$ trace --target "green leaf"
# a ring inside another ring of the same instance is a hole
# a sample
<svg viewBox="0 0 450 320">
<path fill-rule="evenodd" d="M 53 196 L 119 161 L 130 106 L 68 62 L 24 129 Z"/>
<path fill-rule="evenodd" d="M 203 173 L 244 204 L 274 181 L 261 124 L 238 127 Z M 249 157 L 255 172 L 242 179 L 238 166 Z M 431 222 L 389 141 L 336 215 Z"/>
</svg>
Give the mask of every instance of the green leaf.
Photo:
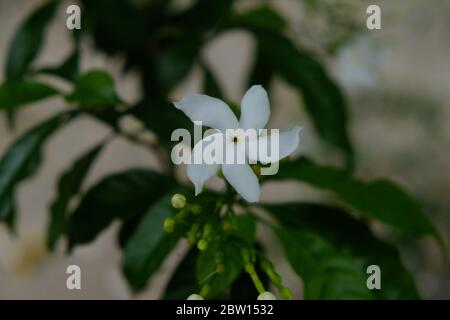
<svg viewBox="0 0 450 320">
<path fill-rule="evenodd" d="M 190 129 L 192 135 L 193 124 L 184 114 L 184 113 L 174 107 L 172 103 L 155 101 L 144 101 L 131 108 L 132 109 L 128 112 L 143 122 L 146 128 L 147 128 L 156 134 L 161 144 L 167 147 L 179 142 L 171 142 L 171 136 L 173 131 L 179 128 Z"/>
<path fill-rule="evenodd" d="M 19 28 L 15 34 L 12 40 L 8 54 L 5 73 L 8 80 L 17 80 L 23 77 L 31 63 L 38 53 L 41 47 L 43 41 L 44 33 L 56 10 L 57 9 L 58 1 L 49 1 L 40 7 L 29 16 Z"/>
<path fill-rule="evenodd" d="M 104 145 L 103 142 L 90 150 L 76 161 L 71 168 L 64 173 L 60 178 L 58 184 L 57 196 L 51 205 L 50 210 L 50 219 L 47 237 L 47 244 L 50 249 L 53 249 L 58 239 L 64 232 L 67 224 L 68 216 L 68 206 L 71 200 L 79 194 L 83 182 L 91 167 Z"/>
<path fill-rule="evenodd" d="M 66 96 L 67 101 L 78 105 L 82 108 L 89 109 L 101 109 L 114 106 L 121 102 L 120 98 L 117 96 L 114 85 L 114 81 L 110 75 L 104 71 L 100 70 L 94 70 L 82 75 L 76 80 L 74 89 L 72 93 Z"/>
<path fill-rule="evenodd" d="M 370 182 L 365 182 L 355 179 L 344 170 L 336 168 L 320 166 L 305 158 L 301 158 L 291 162 L 281 163 L 279 173 L 268 178 L 277 180 L 292 179 L 299 180 L 321 189 L 332 191 L 350 206 L 362 214 L 378 219 L 384 223 L 395 228 L 399 231 L 411 236 L 418 237 L 426 235 L 433 235 L 439 238 L 439 235 L 433 225 L 424 214 L 417 202 L 398 186 L 386 180 L 378 180 Z"/>
<path fill-rule="evenodd" d="M 236 229 L 232 231 L 229 238 L 224 241 L 220 239 L 211 240 L 206 250 L 201 252 L 197 261 L 197 280 L 200 285 L 207 283 L 209 288 L 206 298 L 212 298 L 216 297 L 230 287 L 243 270 L 244 264 L 240 252 L 242 245 L 241 241 L 233 241 L 233 239 L 238 239 L 243 240 L 249 244 L 253 244 L 255 236 L 255 221 L 252 215 L 241 215 L 236 217 L 234 222 Z M 216 273 L 216 262 L 215 258 L 218 251 L 223 253 L 223 263 L 225 267 L 224 272 L 220 273 Z"/>
<path fill-rule="evenodd" d="M 274 75 L 274 68 L 271 62 L 261 51 L 258 44 L 257 45 L 253 64 L 250 71 L 248 79 L 248 87 L 251 87 L 252 85 L 259 84 L 263 86 L 264 88 L 269 89 L 271 81 Z"/>
<path fill-rule="evenodd" d="M 134 291 L 138 291 L 144 288 L 148 280 L 151 276 L 159 267 L 166 257 L 172 250 L 180 239 L 181 233 L 175 232 L 170 234 L 165 232 L 163 226 L 164 220 L 173 215 L 178 211 L 171 206 L 170 200 L 171 194 L 162 198 L 148 209 L 136 230 L 128 242 L 124 251 L 123 262 L 122 266 L 123 272 L 129 284 Z"/>
<path fill-rule="evenodd" d="M 54 75 L 71 82 L 75 81 L 78 77 L 79 73 L 79 51 L 77 47 L 67 58 L 61 65 L 54 67 L 48 67 L 40 69 L 38 72 L 46 73 L 49 74 Z"/>
<path fill-rule="evenodd" d="M 163 300 L 182 300 L 187 298 L 190 294 L 197 293 L 201 290 L 196 280 L 196 274 L 195 274 L 197 258 L 198 258 L 198 253 L 197 249 L 191 249 L 186 255 L 180 263 L 174 272 L 167 286 L 163 295 Z"/>
<path fill-rule="evenodd" d="M 227 242 L 223 243 L 216 241 L 209 244 L 207 249 L 201 252 L 197 261 L 197 282 L 202 285 L 207 283 L 210 288 L 205 298 L 212 298 L 216 297 L 230 287 L 234 280 L 239 276 L 243 269 L 244 265 L 243 261 L 240 255 L 240 246 L 236 243 L 229 243 Z M 215 257 L 217 252 L 221 252 L 223 255 L 223 263 L 226 269 L 221 273 L 216 273 L 216 266 Z"/>
<path fill-rule="evenodd" d="M 266 30 L 278 32 L 282 32 L 287 26 L 287 22 L 278 12 L 266 5 L 261 5 L 263 6 L 256 7 L 239 14 L 231 16 L 228 20 L 225 27 L 228 28 L 233 27 L 246 28 L 254 30 Z"/>
<path fill-rule="evenodd" d="M 8 223 L 12 228 L 14 223 L 14 195 L 15 189 L 18 183 L 35 173 L 41 161 L 41 152 L 42 146 L 49 136 L 66 121 L 71 117 L 72 113 L 63 113 L 55 116 L 33 128 L 15 142 L 8 149 L 0 161 L 0 220 Z"/>
<path fill-rule="evenodd" d="M 159 79 L 164 88 L 170 89 L 182 80 L 187 75 L 193 64 L 197 56 L 200 45 L 199 41 L 193 39 L 179 40 L 174 44 L 164 49 L 160 56 L 160 59 L 157 68 Z"/>
<path fill-rule="evenodd" d="M 0 111 L 5 110 L 12 110 L 18 107 L 50 97 L 58 94 L 58 91 L 52 87 L 46 84 L 34 81 L 28 80 L 19 80 L 17 81 L 7 81 L 3 83 L 0 87 Z"/>
<path fill-rule="evenodd" d="M 188 30 L 188 34 L 200 34 L 209 32 L 215 28 L 221 21 L 232 9 L 234 0 L 217 0 L 213 1 L 207 0 L 197 0 L 194 5 L 180 15 L 177 19 L 176 23 L 184 30 Z"/>
<path fill-rule="evenodd" d="M 347 131 L 348 121 L 346 105 L 342 94 L 339 88 L 329 76 L 321 64 L 314 59 L 311 55 L 304 51 L 298 49 L 290 40 L 279 34 L 263 32 L 257 34 L 258 41 L 258 45 L 261 51 L 272 64 L 276 72 L 282 76 L 286 81 L 294 87 L 299 90 L 303 98 L 306 109 L 313 121 L 316 129 L 321 138 L 329 144 L 342 150 L 346 154 L 348 168 L 353 166 L 353 151 Z"/>
<path fill-rule="evenodd" d="M 174 181 L 169 177 L 151 170 L 143 169 L 131 169 L 106 177 L 86 192 L 79 205 L 69 219 L 67 230 L 69 241 L 69 250 L 77 245 L 84 244 L 94 240 L 97 235 L 111 224 L 116 219 L 129 219 L 142 214 L 154 202 L 171 189 L 174 185 Z"/>
<path fill-rule="evenodd" d="M 305 284 L 305 297 L 312 299 L 376 298 L 381 299 L 418 299 L 419 297 L 413 278 L 403 265 L 400 258 L 398 250 L 393 246 L 376 238 L 365 223 L 357 220 L 343 210 L 322 205 L 307 203 L 293 203 L 282 205 L 269 205 L 263 206 L 284 226 L 276 230 L 285 248 L 289 260 L 294 269 L 302 278 Z M 381 289 L 371 291 L 366 288 L 366 281 L 369 276 L 365 271 L 369 265 L 378 265 L 381 270 Z"/>
<path fill-rule="evenodd" d="M 202 67 L 204 76 L 203 81 L 203 92 L 207 95 L 221 99 L 225 98 L 224 97 L 223 93 L 219 84 L 218 81 L 213 73 L 208 66 L 204 63 L 201 64 Z"/>
</svg>

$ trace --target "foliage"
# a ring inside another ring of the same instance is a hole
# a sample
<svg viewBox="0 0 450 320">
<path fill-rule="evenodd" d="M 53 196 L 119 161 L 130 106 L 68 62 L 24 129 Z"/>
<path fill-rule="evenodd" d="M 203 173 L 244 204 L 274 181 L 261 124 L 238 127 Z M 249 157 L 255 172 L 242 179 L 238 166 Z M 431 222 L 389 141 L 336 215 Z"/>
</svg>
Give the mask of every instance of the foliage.
<svg viewBox="0 0 450 320">
<path fill-rule="evenodd" d="M 397 248 L 373 234 L 370 221 L 379 221 L 400 234 L 416 239 L 428 235 L 440 237 L 415 200 L 399 186 L 386 180 L 364 182 L 351 175 L 355 161 L 348 127 L 349 123 L 344 95 L 319 59 L 288 37 L 288 22 L 268 4 L 236 13 L 234 0 L 196 0 L 189 8 L 174 12 L 169 1 L 81 0 L 83 32 L 73 31 L 74 51 L 59 65 L 35 69 L 32 64 L 44 42 L 46 29 L 60 2 L 51 0 L 39 7 L 21 25 L 12 40 L 6 64 L 5 79 L 0 88 L 0 109 L 11 119 L 16 110 L 53 96 L 62 96 L 72 109 L 57 115 L 28 131 L 6 150 L 0 162 L 0 220 L 13 228 L 17 213 L 14 202 L 18 184 L 32 175 L 40 167 L 42 146 L 60 127 L 82 115 L 90 116 L 112 127 L 114 135 L 143 143 L 138 136 L 122 132 L 117 124 L 121 117 L 130 116 L 140 120 L 158 139 L 158 144 L 149 146 L 165 160 L 171 146 L 170 135 L 174 129 L 191 127 L 188 119 L 170 104 L 169 94 L 197 63 L 204 74 L 204 93 L 225 99 L 219 80 L 201 57 L 202 48 L 221 33 L 236 29 L 247 31 L 257 43 L 248 78 L 250 84 L 260 83 L 269 89 L 273 76 L 278 76 L 298 92 L 321 140 L 331 147 L 340 150 L 346 164 L 344 168 L 323 166 L 305 158 L 282 161 L 278 175 L 260 179 L 263 184 L 273 180 L 294 180 L 334 194 L 343 203 L 297 203 L 249 206 L 230 189 L 219 193 L 207 191 L 194 198 L 191 188 L 176 181 L 171 162 L 165 163 L 166 173 L 160 173 L 150 168 L 132 168 L 106 177 L 85 191 L 84 182 L 97 158 L 111 139 L 107 139 L 79 157 L 68 170 L 62 173 L 58 183 L 58 193 L 49 207 L 48 247 L 53 249 L 62 236 L 68 240 L 68 250 L 90 243 L 114 221 L 121 223 L 118 242 L 123 251 L 123 273 L 133 291 L 141 291 L 180 240 L 185 237 L 193 247 L 178 266 L 167 287 L 164 298 L 184 298 L 195 291 L 206 297 L 254 298 L 271 284 L 278 288 L 283 299 L 292 296 L 257 241 L 254 230 L 264 221 L 254 212 L 256 206 L 266 211 L 276 220 L 269 225 L 279 239 L 288 260 L 305 285 L 305 299 L 368 299 L 419 298 L 412 276 L 403 265 Z M 78 44 L 86 38 L 91 38 L 97 50 L 110 55 L 121 54 L 125 59 L 124 73 L 133 68 L 140 71 L 142 100 L 129 104 L 119 97 L 112 77 L 105 70 L 79 70 L 79 58 L 83 53 Z M 383 289 L 371 292 L 366 286 L 366 267 L 372 264 L 380 265 L 383 271 Z M 58 77 L 71 84 L 70 94 L 64 93 L 36 77 L 42 74 Z M 188 201 L 183 207 L 175 208 L 170 199 L 176 192 L 185 195 Z M 68 206 L 73 199 L 79 199 L 76 207 Z"/>
</svg>

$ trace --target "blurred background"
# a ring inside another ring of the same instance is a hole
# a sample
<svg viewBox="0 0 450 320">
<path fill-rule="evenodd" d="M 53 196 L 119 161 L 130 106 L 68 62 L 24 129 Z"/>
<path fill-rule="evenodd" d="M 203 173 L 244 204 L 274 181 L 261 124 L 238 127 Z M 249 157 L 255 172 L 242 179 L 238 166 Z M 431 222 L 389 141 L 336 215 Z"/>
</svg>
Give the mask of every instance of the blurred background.
<svg viewBox="0 0 450 320">
<path fill-rule="evenodd" d="M 288 19 L 291 38 L 313 51 L 325 61 L 330 72 L 344 90 L 349 103 L 351 121 L 350 132 L 357 158 L 356 175 L 363 178 L 386 177 L 398 183 L 416 197 L 448 243 L 450 231 L 450 89 L 450 0 L 434 0 L 433 5 L 423 0 L 370 1 L 348 0 L 318 0 L 319 7 L 312 11 L 300 0 L 252 1 L 237 1 L 237 11 L 264 2 L 276 8 Z M 0 224 L 0 299 L 127 299 L 132 297 L 120 272 L 120 253 L 114 241 L 117 225 L 112 226 L 91 244 L 78 248 L 68 257 L 61 248 L 52 254 L 46 252 L 45 240 L 49 201 L 55 197 L 55 186 L 59 173 L 70 165 L 74 157 L 108 135 L 109 128 L 89 118 L 81 118 L 71 123 L 52 138 L 45 148 L 45 160 L 35 176 L 21 184 L 18 194 L 19 217 L 16 235 L 12 235 Z M 226 32 L 203 49 L 202 55 L 218 77 L 228 98 L 238 102 L 246 89 L 243 74 L 249 69 L 255 44 L 247 32 Z M 427 238 L 415 246 L 406 240 L 400 242 L 404 260 L 414 277 L 424 299 L 450 299 L 450 272 L 434 242 Z M 270 97 L 271 104 L 277 106 L 269 126 L 284 128 L 291 124 L 301 124 L 305 129 L 300 152 L 311 154 L 325 163 L 333 163 L 337 157 L 319 145 L 307 115 L 298 106 L 298 94 L 275 79 Z M 96 163 L 86 184 L 91 185 L 104 175 L 134 165 L 159 167 L 154 155 L 123 140 L 115 139 Z M 137 74 L 121 72 L 124 62 L 121 56 L 108 57 L 97 51 L 88 39 L 83 42 L 82 71 L 97 67 L 107 69 L 114 77 L 119 95 L 133 102 L 140 96 Z M 0 71 L 4 68 L 9 43 L 18 25 L 43 1 L 35 0 L 0 0 Z M 40 66 L 58 63 L 71 52 L 70 35 L 67 29 L 65 8 L 73 2 L 66 1 L 59 9 L 56 19 L 51 23 L 43 49 L 35 64 Z M 0 155 L 15 138 L 36 123 L 64 108 L 64 100 L 55 98 L 18 112 L 16 132 L 9 132 L 3 120 L 0 124 Z M 264 186 L 262 199 L 266 201 L 314 199 L 322 195 L 307 187 L 285 183 Z M 183 244 L 168 258 L 146 290 L 136 298 L 158 298 L 177 261 L 186 249 Z M 283 275 L 288 277 L 296 299 L 301 297 L 301 286 L 274 244 L 275 240 L 262 228 L 259 232 L 270 249 L 269 253 Z M 202 79 L 198 68 L 194 67 L 188 78 L 170 94 L 176 99 L 193 92 L 200 92 Z M 82 290 L 66 290 L 66 266 L 76 264 L 82 268 Z M 369 4 L 378 4 L 382 10 L 382 29 L 370 31 L 366 27 L 366 9 Z M 190 1 L 174 1 L 175 10 L 189 5 Z"/>
</svg>

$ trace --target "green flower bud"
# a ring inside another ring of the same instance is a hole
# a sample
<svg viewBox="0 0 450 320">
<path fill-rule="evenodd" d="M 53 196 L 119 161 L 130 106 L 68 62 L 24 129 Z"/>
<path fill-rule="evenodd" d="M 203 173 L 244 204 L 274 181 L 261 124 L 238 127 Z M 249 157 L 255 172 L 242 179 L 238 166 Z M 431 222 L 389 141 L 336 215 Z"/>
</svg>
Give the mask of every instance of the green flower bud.
<svg viewBox="0 0 450 320">
<path fill-rule="evenodd" d="M 170 233 L 174 231 L 175 224 L 175 220 L 172 218 L 166 218 L 164 221 L 164 230 L 168 233 Z"/>
<path fill-rule="evenodd" d="M 197 239 L 197 234 L 200 227 L 201 226 L 197 223 L 194 223 L 189 231 L 188 236 L 187 236 L 189 244 L 193 245 L 196 243 Z"/>
<path fill-rule="evenodd" d="M 264 292 L 259 295 L 258 294 L 257 300 L 276 300 L 276 298 L 274 294 L 270 292 L 266 291 Z"/>
<path fill-rule="evenodd" d="M 207 240 L 203 239 L 200 239 L 197 244 L 197 248 L 201 251 L 203 251 L 207 249 L 208 245 L 208 244 Z"/>
<path fill-rule="evenodd" d="M 189 300 L 204 300 L 204 298 L 200 295 L 196 294 L 192 294 L 186 299 Z"/>
<path fill-rule="evenodd" d="M 224 221 L 222 225 L 223 231 L 226 232 L 231 232 L 233 228 L 233 224 L 229 221 Z"/>
<path fill-rule="evenodd" d="M 190 204 L 189 209 L 194 215 L 197 215 L 201 213 L 202 211 L 202 207 L 199 205 L 191 205 Z"/>
<path fill-rule="evenodd" d="M 178 194 L 173 195 L 171 199 L 171 203 L 173 207 L 177 209 L 181 209 L 186 205 L 186 201 L 187 201 L 185 196 L 177 193 Z"/>
<path fill-rule="evenodd" d="M 218 264 L 216 267 L 216 272 L 219 273 L 219 274 L 224 272 L 225 270 L 225 265 L 221 263 L 222 264 Z"/>
<path fill-rule="evenodd" d="M 209 223 L 208 223 L 204 225 L 203 230 L 203 237 L 207 237 L 211 234 L 212 230 L 212 225 Z"/>
</svg>

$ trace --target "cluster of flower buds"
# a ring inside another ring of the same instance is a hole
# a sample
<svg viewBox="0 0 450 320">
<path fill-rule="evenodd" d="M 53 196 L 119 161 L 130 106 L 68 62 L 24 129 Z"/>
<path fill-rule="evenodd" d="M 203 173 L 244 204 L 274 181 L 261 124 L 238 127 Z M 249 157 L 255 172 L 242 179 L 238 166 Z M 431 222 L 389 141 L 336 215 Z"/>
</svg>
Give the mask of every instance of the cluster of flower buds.
<svg viewBox="0 0 450 320">
<path fill-rule="evenodd" d="M 175 229 L 176 224 L 182 222 L 191 213 L 195 215 L 201 213 L 202 209 L 199 205 L 191 204 L 187 203 L 187 198 L 183 195 L 178 193 L 173 195 L 171 199 L 171 203 L 172 207 L 176 209 L 181 209 L 176 216 L 167 218 L 164 221 L 164 230 L 169 233 L 172 233 Z"/>
</svg>

